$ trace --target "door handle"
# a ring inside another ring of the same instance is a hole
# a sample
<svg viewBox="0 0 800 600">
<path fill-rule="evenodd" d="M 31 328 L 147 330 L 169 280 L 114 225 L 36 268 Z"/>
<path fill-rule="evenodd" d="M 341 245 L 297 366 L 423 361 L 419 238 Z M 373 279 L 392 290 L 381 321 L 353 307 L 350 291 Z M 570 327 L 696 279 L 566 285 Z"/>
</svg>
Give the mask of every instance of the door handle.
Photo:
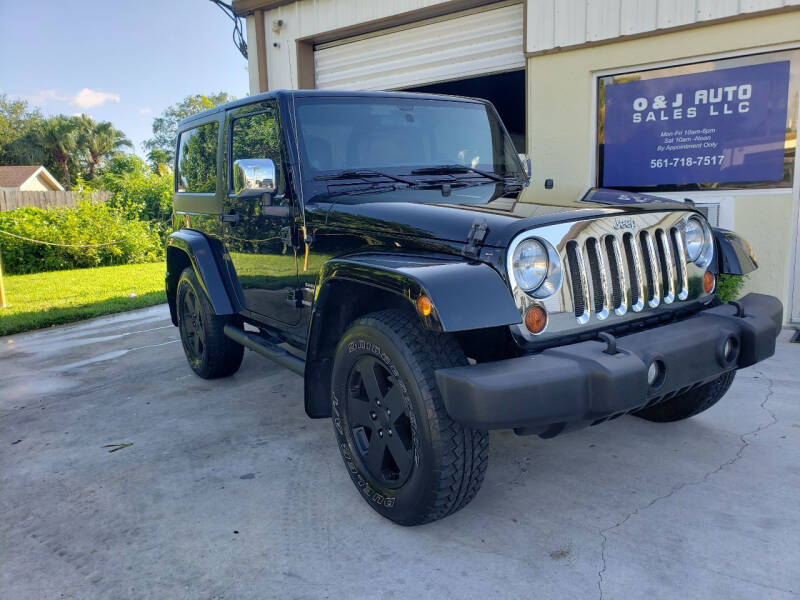
<svg viewBox="0 0 800 600">
<path fill-rule="evenodd" d="M 228 223 L 232 226 L 236 226 L 242 219 L 240 214 L 233 211 L 228 212 L 230 213 L 225 213 L 221 214 L 220 218 L 223 223 Z"/>
</svg>

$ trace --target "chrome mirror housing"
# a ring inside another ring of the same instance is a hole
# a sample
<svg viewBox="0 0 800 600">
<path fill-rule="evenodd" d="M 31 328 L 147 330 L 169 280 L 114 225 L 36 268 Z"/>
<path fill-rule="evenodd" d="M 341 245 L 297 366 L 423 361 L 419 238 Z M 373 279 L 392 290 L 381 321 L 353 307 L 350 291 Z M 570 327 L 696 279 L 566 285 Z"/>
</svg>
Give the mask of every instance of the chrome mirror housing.
<svg viewBox="0 0 800 600">
<path fill-rule="evenodd" d="M 248 196 L 275 193 L 277 187 L 275 163 L 270 159 L 264 158 L 260 159 L 239 159 L 233 162 L 233 193 L 238 196 Z"/>
<path fill-rule="evenodd" d="M 532 174 L 532 164 L 531 160 L 527 154 L 519 153 L 518 157 L 524 168 L 527 178 L 530 179 Z"/>
</svg>

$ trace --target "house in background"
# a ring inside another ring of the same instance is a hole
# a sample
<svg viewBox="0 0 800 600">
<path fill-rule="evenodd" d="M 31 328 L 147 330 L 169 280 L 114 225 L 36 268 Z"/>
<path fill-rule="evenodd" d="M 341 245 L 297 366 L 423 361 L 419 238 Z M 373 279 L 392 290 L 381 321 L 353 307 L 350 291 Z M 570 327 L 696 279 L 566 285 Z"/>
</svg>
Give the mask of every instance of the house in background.
<svg viewBox="0 0 800 600">
<path fill-rule="evenodd" d="M 22 166 L 0 166 L 0 190 L 27 191 L 64 191 L 63 187 L 45 167 L 40 165 L 26 165 Z"/>
</svg>

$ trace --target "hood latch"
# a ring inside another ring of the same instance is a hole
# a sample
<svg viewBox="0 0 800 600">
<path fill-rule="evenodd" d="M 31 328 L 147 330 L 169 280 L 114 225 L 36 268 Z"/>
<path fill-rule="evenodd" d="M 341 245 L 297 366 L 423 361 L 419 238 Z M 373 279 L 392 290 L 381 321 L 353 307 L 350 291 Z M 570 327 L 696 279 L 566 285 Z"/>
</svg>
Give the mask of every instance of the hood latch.
<svg viewBox="0 0 800 600">
<path fill-rule="evenodd" d="M 479 219 L 474 221 L 469 232 L 465 246 L 462 250 L 462 254 L 467 257 L 473 259 L 477 258 L 482 244 L 488 232 L 488 226 L 484 219 Z"/>
</svg>

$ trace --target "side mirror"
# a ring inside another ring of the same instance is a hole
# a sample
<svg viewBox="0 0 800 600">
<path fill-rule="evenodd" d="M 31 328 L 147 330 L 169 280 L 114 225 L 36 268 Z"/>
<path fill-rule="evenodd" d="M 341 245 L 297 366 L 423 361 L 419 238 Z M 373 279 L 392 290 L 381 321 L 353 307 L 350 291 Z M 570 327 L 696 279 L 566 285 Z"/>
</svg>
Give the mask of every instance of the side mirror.
<svg viewBox="0 0 800 600">
<path fill-rule="evenodd" d="M 247 197 L 267 195 L 273 195 L 277 190 L 276 169 L 274 162 L 270 159 L 239 159 L 233 162 L 233 193 L 238 197 Z"/>
<path fill-rule="evenodd" d="M 525 154 L 520 153 L 518 156 L 522 164 L 526 174 L 527 178 L 530 179 L 532 174 L 532 163 L 530 158 Z"/>
</svg>

